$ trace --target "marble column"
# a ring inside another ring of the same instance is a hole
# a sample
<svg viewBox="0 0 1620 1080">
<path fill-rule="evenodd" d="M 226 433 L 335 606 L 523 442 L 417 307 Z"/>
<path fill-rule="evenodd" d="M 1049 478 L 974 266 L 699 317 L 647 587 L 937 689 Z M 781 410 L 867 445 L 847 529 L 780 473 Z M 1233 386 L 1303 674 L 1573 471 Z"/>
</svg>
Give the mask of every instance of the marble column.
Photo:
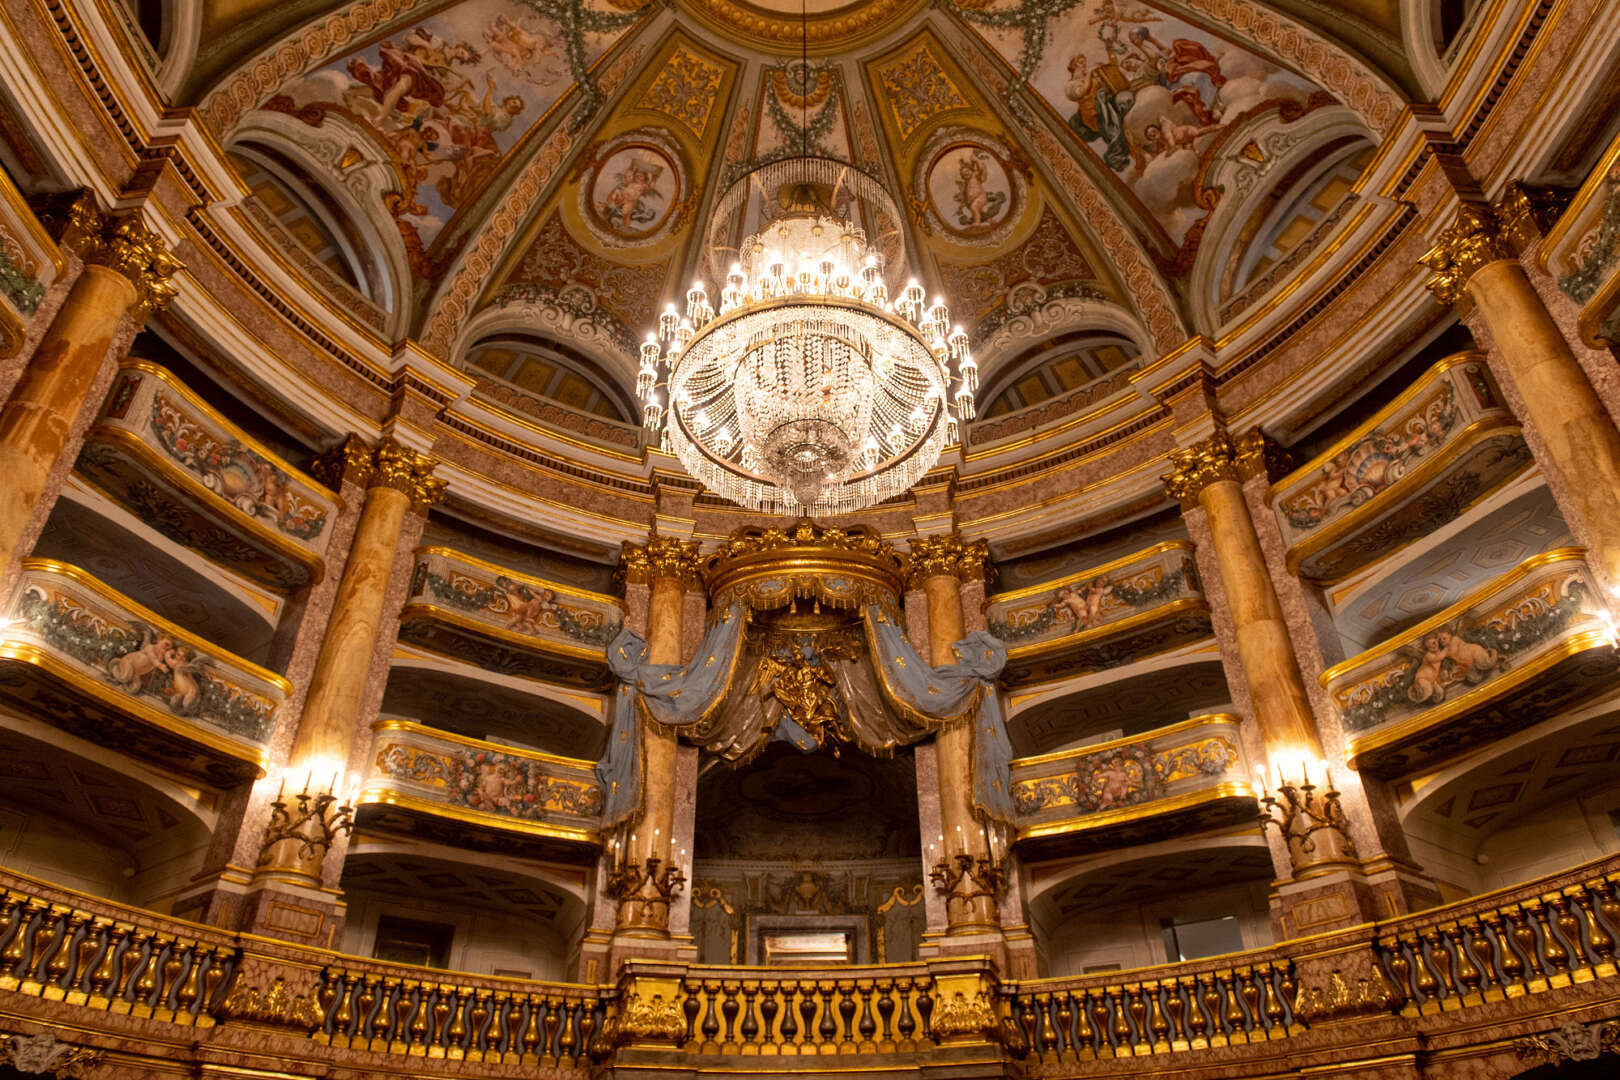
<svg viewBox="0 0 1620 1080">
<path fill-rule="evenodd" d="M 276 893 L 306 892 L 304 907 L 320 911 L 338 876 L 327 856 L 346 847 L 336 825 L 347 816 L 345 781 L 356 745 L 370 738 L 364 706 L 367 682 L 407 516 L 422 515 L 443 496 L 445 481 L 431 476 L 436 462 L 388 437 L 374 448 L 353 437 L 339 449 L 333 466 L 365 490 L 365 499 L 312 672 L 299 723 L 278 786 L 255 873 L 252 923 L 257 930 Z"/>
<path fill-rule="evenodd" d="M 951 647 L 966 634 L 962 598 L 963 580 L 983 582 L 990 559 L 985 541 L 968 541 L 954 533 L 920 538 L 911 543 L 908 591 L 920 589 L 925 598 L 930 659 L 936 667 L 957 662 Z M 973 804 L 972 723 L 964 721 L 943 727 L 934 738 L 940 825 L 938 835 L 922 837 L 925 850 L 933 843 L 938 863 L 955 870 L 959 856 L 970 858 L 975 866 L 993 861 L 985 824 L 979 819 Z M 1000 932 L 997 889 L 985 887 L 965 873 L 946 896 L 946 937 Z"/>
<path fill-rule="evenodd" d="M 60 460 L 72 449 L 74 428 L 126 316 L 139 323 L 171 299 L 176 289 L 169 279 L 182 266 L 137 214 L 116 217 L 100 213 L 87 193 L 51 208 L 45 215 L 63 247 L 83 260 L 82 270 L 0 412 L 0 579 L 11 580 L 48 512 L 47 488 Z"/>
<path fill-rule="evenodd" d="M 1574 532 L 1589 549 L 1589 563 L 1609 587 L 1620 587 L 1620 434 L 1556 322 L 1527 275 L 1499 221 L 1489 210 L 1466 204 L 1458 209 L 1455 221 L 1420 260 L 1430 271 L 1427 286 L 1443 304 L 1469 304 L 1491 337 L 1490 360 L 1506 390 L 1518 398 L 1529 441 Z"/>
<path fill-rule="evenodd" d="M 643 783 L 641 812 L 616 853 L 615 867 L 607 886 L 617 902 L 614 960 L 636 955 L 660 955 L 667 950 L 655 946 L 651 954 L 634 940 L 667 942 L 670 937 L 670 903 L 680 886 L 673 875 L 683 876 L 690 858 L 673 860 L 679 748 L 676 732 L 643 718 L 640 728 Z M 682 630 L 687 588 L 698 580 L 700 546 L 696 542 L 654 535 L 646 545 L 624 544 L 621 571 L 628 585 L 645 585 L 648 589 L 647 639 L 649 663 L 674 665 L 682 663 Z"/>
</svg>

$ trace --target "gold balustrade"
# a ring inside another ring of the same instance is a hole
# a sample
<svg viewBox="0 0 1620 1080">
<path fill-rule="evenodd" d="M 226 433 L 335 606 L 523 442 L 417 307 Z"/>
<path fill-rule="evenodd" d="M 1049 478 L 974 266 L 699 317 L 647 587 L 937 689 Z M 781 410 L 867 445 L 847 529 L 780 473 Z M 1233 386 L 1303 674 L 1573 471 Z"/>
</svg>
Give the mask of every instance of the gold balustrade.
<svg viewBox="0 0 1620 1080">
<path fill-rule="evenodd" d="M 1176 833 L 1252 821 L 1258 810 L 1236 716 L 1211 713 L 1140 734 L 1096 744 L 1013 760 L 1011 767 L 1011 791 L 1017 816 L 1019 852 L 1043 858 L 1156 839 Z"/>
<path fill-rule="evenodd" d="M 83 478 L 167 537 L 250 579 L 289 593 L 319 580 L 324 572 L 324 557 L 339 510 L 338 496 L 241 430 L 164 368 L 147 360 L 125 359 L 85 443 L 75 468 Z"/>
<path fill-rule="evenodd" d="M 1406 775 L 1538 722 L 1610 684 L 1616 668 L 1615 635 L 1601 589 L 1588 566 L 1583 548 L 1562 548 L 1536 555 L 1437 614 L 1320 674 L 1348 737 L 1347 757 L 1354 767 L 1392 776 Z"/>
<path fill-rule="evenodd" d="M 1471 1011 L 1475 1027 L 1513 1022 L 1524 1030 L 1555 1027 L 1575 1008 L 1611 1009 L 1620 1002 L 1615 943 L 1620 939 L 1620 856 L 1610 856 L 1559 874 L 1415 914 L 1205 960 L 1073 977 L 1002 981 L 983 957 L 960 957 L 905 964 L 850 967 L 763 968 L 629 961 L 611 987 L 467 975 L 366 959 L 167 918 L 0 869 L 0 1016 L 50 1023 L 77 1041 L 102 1036 L 126 1049 L 153 1036 L 153 1021 L 186 1028 L 193 1050 L 241 1046 L 239 1032 L 250 1033 L 255 1053 L 272 1054 L 289 1070 L 341 1067 L 433 1075 L 508 1075 L 512 1066 L 585 1072 L 595 1064 L 704 1067 L 757 1076 L 786 1067 L 785 1057 L 813 1057 L 817 1072 L 992 1063 L 1026 1055 L 1046 1076 L 1079 1073 L 1096 1060 L 1131 1058 L 1153 1072 L 1187 1068 L 1198 1052 L 1221 1048 L 1229 1061 L 1249 1048 L 1272 1063 L 1304 1031 L 1301 1053 L 1348 1052 L 1369 1041 L 1360 1024 L 1402 1017 L 1418 1037 Z"/>
<path fill-rule="evenodd" d="M 499 673 L 605 691 L 611 682 L 606 663 L 606 647 L 623 625 L 622 605 L 617 598 L 538 578 L 445 547 L 419 547 L 408 597 L 400 619 L 399 640 Z"/>
<path fill-rule="evenodd" d="M 0 636 L 1 698 L 74 735 L 216 786 L 227 787 L 261 773 L 278 709 L 292 691 L 286 679 L 234 655 L 152 613 L 77 567 L 49 559 L 25 559 Z"/>
<path fill-rule="evenodd" d="M 1504 402 L 1483 354 L 1469 351 L 1442 359 L 1395 399 L 1316 458 L 1274 484 L 1269 493 L 1284 540 L 1290 570 L 1314 581 L 1335 582 L 1431 533 L 1531 464 L 1516 418 Z"/>
<path fill-rule="evenodd" d="M 988 629 L 1008 644 L 1008 664 L 1002 680 L 1015 685 L 1043 682 L 1136 661 L 1211 636 L 1209 609 L 1197 573 L 1191 541 L 1172 540 L 1082 571 L 1063 579 L 991 595 L 985 603 Z"/>
</svg>

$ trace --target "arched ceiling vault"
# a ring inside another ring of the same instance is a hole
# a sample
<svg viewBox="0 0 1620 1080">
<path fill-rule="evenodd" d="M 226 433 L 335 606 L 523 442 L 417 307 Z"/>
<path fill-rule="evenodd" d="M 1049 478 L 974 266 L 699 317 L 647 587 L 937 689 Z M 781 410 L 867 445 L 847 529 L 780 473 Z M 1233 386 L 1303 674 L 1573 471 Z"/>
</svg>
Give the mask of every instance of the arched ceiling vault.
<svg viewBox="0 0 1620 1080">
<path fill-rule="evenodd" d="M 673 8 L 627 0 L 355 0 L 349 4 L 202 0 L 201 42 L 182 89 L 227 146 L 239 131 L 298 139 L 303 160 L 325 162 L 323 182 L 367 203 L 376 243 L 412 276 L 404 324 L 428 349 L 457 363 L 480 326 L 531 320 L 537 331 L 574 339 L 608 371 L 621 370 L 664 303 L 681 295 L 695 273 L 708 273 L 706 209 L 731 177 L 798 144 L 865 165 L 888 183 L 906 210 L 906 261 L 982 345 L 1010 320 L 1055 301 L 1084 301 L 1123 309 L 1139 323 L 1135 338 L 1162 354 L 1202 331 L 1210 304 L 1188 298 L 1189 281 L 1220 278 L 1200 264 L 1226 260 L 1225 235 L 1206 235 L 1233 176 L 1309 145 L 1322 132 L 1360 123 L 1373 141 L 1395 121 L 1408 73 L 1395 59 L 1393 16 L 1374 0 L 1342 0 L 1345 32 L 1327 37 L 1289 0 L 887 0 L 811 2 L 811 62 L 800 65 L 798 5 L 779 0 L 683 0 Z"/>
</svg>

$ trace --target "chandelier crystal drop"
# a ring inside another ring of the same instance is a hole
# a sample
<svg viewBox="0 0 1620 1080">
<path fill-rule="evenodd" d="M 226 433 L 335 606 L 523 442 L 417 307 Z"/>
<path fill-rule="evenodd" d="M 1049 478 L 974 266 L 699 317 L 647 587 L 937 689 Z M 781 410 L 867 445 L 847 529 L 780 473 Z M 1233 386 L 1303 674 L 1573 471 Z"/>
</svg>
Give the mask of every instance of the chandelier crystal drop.
<svg viewBox="0 0 1620 1080">
<path fill-rule="evenodd" d="M 879 220 L 899 221 L 892 200 L 877 181 L 849 164 L 816 156 L 777 160 L 742 177 L 716 204 L 717 219 L 740 212 L 755 191 L 788 208 L 744 240 L 714 302 L 700 281 L 687 294 L 684 314 L 671 305 L 641 348 L 637 387 L 649 436 L 658 439 L 709 490 L 751 509 L 781 513 L 823 515 L 846 513 L 906 492 L 932 467 L 962 421 L 972 419 L 978 374 L 964 330 L 952 327 L 945 304 L 911 281 L 891 299 L 881 260 L 846 210 L 859 201 Z"/>
</svg>

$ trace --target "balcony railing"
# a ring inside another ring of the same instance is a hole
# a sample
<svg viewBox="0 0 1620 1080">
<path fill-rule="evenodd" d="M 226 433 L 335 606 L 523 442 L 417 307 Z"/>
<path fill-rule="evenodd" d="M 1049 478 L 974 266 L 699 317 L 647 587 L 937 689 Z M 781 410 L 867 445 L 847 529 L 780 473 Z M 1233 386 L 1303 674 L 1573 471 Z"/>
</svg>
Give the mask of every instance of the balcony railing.
<svg viewBox="0 0 1620 1080">
<path fill-rule="evenodd" d="M 123 1053 L 209 1061 L 245 1046 L 295 1072 L 341 1070 L 505 1077 L 512 1066 L 545 1067 L 583 1077 L 594 1063 L 700 1067 L 726 1062 L 726 1071 L 753 1076 L 782 1071 L 788 1056 L 815 1056 L 815 1071 L 865 1072 L 972 1064 L 975 1069 L 1021 1056 L 1043 1076 L 1084 1075 L 1098 1059 L 1138 1058 L 1134 1069 L 1159 1075 L 1196 1065 L 1211 1049 L 1242 1075 L 1387 1053 L 1388 1020 L 1403 1016 L 1402 1038 L 1422 1040 L 1444 1032 L 1452 1049 L 1499 1050 L 1504 1026 L 1517 1033 L 1551 1030 L 1588 1006 L 1609 1016 L 1620 995 L 1615 959 L 1620 929 L 1620 857 L 1612 856 L 1539 880 L 1419 913 L 1206 960 L 1072 977 L 1003 981 L 981 956 L 871 967 L 789 968 L 709 967 L 631 960 L 613 986 L 587 986 L 470 975 L 365 959 L 167 918 L 0 870 L 0 1008 L 52 1025 L 73 1044 L 114 1045 Z M 155 1023 L 187 1029 L 166 1040 Z"/>
<path fill-rule="evenodd" d="M 0 641 L 0 696 L 72 734 L 212 784 L 228 787 L 260 773 L 279 707 L 292 690 L 286 679 L 222 650 L 159 617 L 75 567 L 49 560 L 28 558 L 7 609 L 8 622 Z"/>
<path fill-rule="evenodd" d="M 990 631 L 1008 643 L 1009 662 L 1003 678 L 1014 684 L 1035 683 L 1121 665 L 1201 639 L 1211 634 L 1209 611 L 1195 566 L 1191 541 L 1169 541 L 1059 581 L 990 596 L 985 613 Z"/>
<path fill-rule="evenodd" d="M 1018 816 L 1019 850 L 1043 857 L 1148 840 L 1180 832 L 1254 820 L 1258 810 L 1243 752 L 1237 717 L 1213 713 L 1132 737 L 1012 761 L 1011 790 Z"/>
<path fill-rule="evenodd" d="M 37 313 L 48 289 L 65 268 L 66 262 L 60 250 L 41 226 L 37 217 L 8 176 L 0 175 L 0 358 L 15 356 L 23 346 L 28 327 Z"/>
<path fill-rule="evenodd" d="M 1600 590 L 1585 561 L 1583 548 L 1563 548 L 1540 554 L 1425 621 L 1320 675 L 1349 738 L 1349 756 L 1355 767 L 1397 776 L 1441 761 L 1539 721 L 1609 683 L 1617 669 L 1614 634 Z"/>
<path fill-rule="evenodd" d="M 143 359 L 125 361 L 80 454 L 77 469 L 85 478 L 165 536 L 253 580 L 290 592 L 319 579 L 324 571 L 324 557 L 338 511 L 337 496 L 260 445 L 200 399 L 168 371 Z"/>
<path fill-rule="evenodd" d="M 1272 486 L 1271 497 L 1287 549 L 1288 568 L 1320 583 L 1340 580 L 1378 559 L 1425 536 L 1452 519 L 1528 465 L 1531 459 L 1513 414 L 1504 403 L 1481 353 L 1467 352 L 1443 359 L 1386 407 L 1323 454 Z"/>
<path fill-rule="evenodd" d="M 610 684 L 604 651 L 622 626 L 623 612 L 618 599 L 523 574 L 444 547 L 419 548 L 409 596 L 401 617 L 399 639 L 437 653 L 459 659 L 494 672 L 603 690 Z"/>
<path fill-rule="evenodd" d="M 580 855 L 582 846 L 594 851 L 604 795 L 592 763 L 470 738 L 404 721 L 385 719 L 374 725 L 373 756 L 360 798 L 359 822 L 364 826 L 376 822 L 384 808 L 406 815 L 397 825 L 433 837 L 460 827 L 515 836 L 513 842 L 553 855 Z"/>
</svg>

